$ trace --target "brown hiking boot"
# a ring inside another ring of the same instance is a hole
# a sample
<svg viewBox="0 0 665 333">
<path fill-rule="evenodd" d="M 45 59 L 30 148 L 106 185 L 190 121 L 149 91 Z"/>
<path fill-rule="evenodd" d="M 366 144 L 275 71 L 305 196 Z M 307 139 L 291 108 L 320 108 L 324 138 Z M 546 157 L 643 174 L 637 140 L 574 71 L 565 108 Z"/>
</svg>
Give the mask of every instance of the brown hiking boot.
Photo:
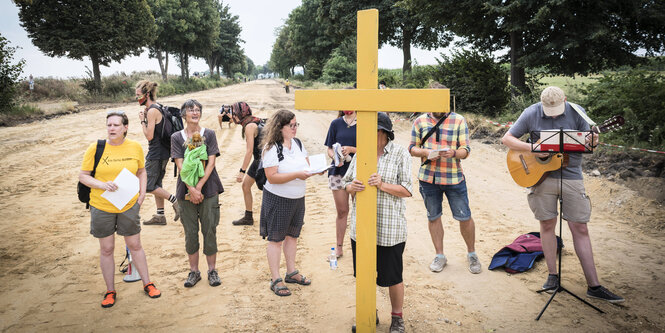
<svg viewBox="0 0 665 333">
<path fill-rule="evenodd" d="M 166 219 L 164 215 L 160 215 L 154 214 L 151 219 L 143 222 L 144 225 L 165 225 L 167 224 Z"/>
<path fill-rule="evenodd" d="M 236 220 L 231 223 L 234 225 L 253 225 L 254 223 L 253 217 L 252 216 L 252 212 L 248 212 L 246 211 L 244 216 L 240 219 Z"/>
</svg>

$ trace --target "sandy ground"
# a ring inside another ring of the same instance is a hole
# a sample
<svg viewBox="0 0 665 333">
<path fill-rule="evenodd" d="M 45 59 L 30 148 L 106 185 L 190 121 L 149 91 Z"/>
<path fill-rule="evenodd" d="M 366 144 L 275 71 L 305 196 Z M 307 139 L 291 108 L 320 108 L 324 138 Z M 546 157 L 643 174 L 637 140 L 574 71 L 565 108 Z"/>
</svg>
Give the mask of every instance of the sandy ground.
<svg viewBox="0 0 665 333">
<path fill-rule="evenodd" d="M 116 271 L 117 305 L 103 310 L 99 304 L 105 289 L 99 266 L 99 244 L 89 233 L 89 213 L 77 199 L 75 188 L 83 152 L 90 143 L 105 136 L 105 110 L 92 110 L 0 130 L 0 162 L 3 172 L 0 188 L 0 329 L 4 331 L 192 331 L 276 332 L 348 332 L 355 315 L 355 291 L 348 234 L 338 271 L 331 271 L 324 259 L 335 242 L 334 204 L 323 175 L 308 180 L 306 216 L 297 254 L 297 267 L 314 281 L 310 287 L 291 287 L 292 297 L 277 297 L 268 290 L 269 276 L 265 253 L 266 243 L 258 234 L 258 224 L 246 227 L 231 226 L 231 221 L 241 216 L 243 209 L 240 184 L 234 181 L 245 147 L 238 127 L 219 129 L 215 115 L 220 105 L 245 100 L 259 116 L 266 117 L 279 108 L 293 109 L 294 93 L 286 94 L 276 81 L 256 81 L 208 91 L 160 99 L 165 104 L 179 106 L 186 98 L 197 98 L 204 106 L 202 125 L 216 131 L 222 156 L 217 159 L 217 168 L 226 190 L 220 197 L 222 213 L 218 233 L 218 265 L 223 284 L 212 289 L 205 279 L 192 289 L 182 287 L 188 271 L 182 228 L 167 206 L 168 226 L 144 226 L 142 236 L 151 276 L 164 295 L 158 299 L 148 299 L 139 283 L 123 283 L 122 274 Z M 474 276 L 467 271 L 464 244 L 450 213 L 444 210 L 445 248 L 449 265 L 438 275 L 427 269 L 434 253 L 427 228 L 426 213 L 419 192 L 407 201 L 409 235 L 404 256 L 406 295 L 404 310 L 407 332 L 470 331 L 474 332 L 569 331 L 591 332 L 665 331 L 665 293 L 663 257 L 664 235 L 641 227 L 663 218 L 663 208 L 635 192 L 607 180 L 587 177 L 587 188 L 595 206 L 590 227 L 599 277 L 604 285 L 628 299 L 621 307 L 590 299 L 606 313 L 601 315 L 567 294 L 558 294 L 539 322 L 533 321 L 550 296 L 536 293 L 546 278 L 545 261 L 540 261 L 530 272 L 514 275 L 486 269 L 493 254 L 520 234 L 539 230 L 527 205 L 525 190 L 515 185 L 505 169 L 505 153 L 494 146 L 472 142 L 473 152 L 464 164 L 476 226 L 477 248 L 484 272 Z M 311 154 L 322 153 L 327 127 L 336 114 L 322 111 L 296 111 L 301 126 L 298 134 Z M 586 286 L 568 230 L 564 227 L 563 285 L 584 298 Z M 387 332 L 390 322 L 387 289 L 377 289 L 377 305 L 381 322 L 376 331 Z M 138 125 L 139 106 L 134 103 L 122 107 L 131 115 L 129 137 L 147 145 Z M 407 146 L 411 124 L 395 120 L 396 142 Z M 154 211 L 154 200 L 149 195 L 140 213 L 148 219 Z M 123 239 L 116 238 L 116 266 L 125 254 Z M 175 181 L 170 163 L 164 188 L 173 190 Z M 255 190 L 254 213 L 259 216 L 261 191 Z M 416 181 L 417 160 L 413 160 L 413 177 Z"/>
</svg>

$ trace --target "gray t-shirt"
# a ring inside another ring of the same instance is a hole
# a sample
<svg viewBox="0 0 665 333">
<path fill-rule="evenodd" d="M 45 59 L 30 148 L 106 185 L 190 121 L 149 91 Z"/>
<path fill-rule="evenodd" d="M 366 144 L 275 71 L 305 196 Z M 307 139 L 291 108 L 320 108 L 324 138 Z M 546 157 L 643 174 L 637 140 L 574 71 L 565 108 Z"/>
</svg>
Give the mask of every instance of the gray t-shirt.
<svg viewBox="0 0 665 333">
<path fill-rule="evenodd" d="M 206 199 L 224 192 L 222 184 L 217 173 L 216 168 L 213 168 L 211 175 L 203 186 L 201 192 Z M 182 134 L 184 130 L 174 133 L 171 137 L 171 156 L 175 159 L 182 158 L 183 160 L 186 149 L 184 146 L 185 140 Z M 202 128 L 205 140 L 204 142 L 206 146 L 208 156 L 220 156 L 220 153 L 216 138 L 215 132 L 209 129 Z M 178 175 L 177 184 L 176 196 L 178 200 L 184 200 L 186 194 L 188 190 L 186 185 Z"/>
<path fill-rule="evenodd" d="M 509 129 L 509 133 L 518 138 L 525 134 L 529 134 L 531 138 L 531 142 L 536 142 L 539 138 L 540 130 L 558 129 L 582 131 L 586 131 L 590 130 L 590 126 L 572 107 L 569 102 L 566 102 L 564 113 L 556 117 L 550 117 L 545 115 L 542 108 L 542 103 L 539 102 L 528 107 L 523 112 L 513 126 Z M 582 153 L 570 153 L 568 166 L 563 169 L 563 179 L 583 179 L 581 164 L 582 164 Z M 549 173 L 548 177 L 559 178 L 561 172 L 555 171 Z M 579 108 L 586 113 L 583 108 Z"/>
</svg>

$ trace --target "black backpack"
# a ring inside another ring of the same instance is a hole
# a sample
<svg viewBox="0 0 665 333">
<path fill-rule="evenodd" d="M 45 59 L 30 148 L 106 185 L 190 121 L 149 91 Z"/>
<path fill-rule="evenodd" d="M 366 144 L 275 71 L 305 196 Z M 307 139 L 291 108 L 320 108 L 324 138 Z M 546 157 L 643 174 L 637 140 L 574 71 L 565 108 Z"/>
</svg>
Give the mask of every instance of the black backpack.
<svg viewBox="0 0 665 333">
<path fill-rule="evenodd" d="M 167 148 L 170 153 L 171 146 L 171 138 L 172 134 L 184 129 L 184 126 L 181 115 L 181 111 L 179 108 L 166 106 L 158 104 L 153 104 L 149 107 L 158 109 L 161 113 L 163 118 L 162 121 L 162 128 L 160 140 L 163 146 Z"/>
<path fill-rule="evenodd" d="M 255 181 L 258 188 L 262 191 L 267 179 L 263 166 L 260 160 L 256 175 Z M 283 147 L 281 143 L 278 143 L 277 146 L 278 161 L 280 162 L 284 159 L 283 152 Z M 298 138 L 294 138 L 301 151 L 302 151 L 302 142 Z"/>
<path fill-rule="evenodd" d="M 78 197 L 80 201 L 86 204 L 86 209 L 90 208 L 89 207 L 90 195 L 91 188 L 79 181 L 77 185 L 77 189 Z M 94 178 L 96 171 L 98 165 L 105 148 L 106 140 L 98 140 L 95 153 L 94 165 L 90 175 Z"/>
</svg>

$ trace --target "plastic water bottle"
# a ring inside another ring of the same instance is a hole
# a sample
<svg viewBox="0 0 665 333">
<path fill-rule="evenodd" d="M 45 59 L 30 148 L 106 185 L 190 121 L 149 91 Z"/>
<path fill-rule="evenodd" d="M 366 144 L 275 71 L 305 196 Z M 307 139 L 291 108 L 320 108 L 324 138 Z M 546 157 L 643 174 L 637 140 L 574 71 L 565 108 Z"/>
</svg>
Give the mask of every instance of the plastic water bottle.
<svg viewBox="0 0 665 333">
<path fill-rule="evenodd" d="M 332 270 L 336 270 L 337 268 L 337 258 L 336 254 L 335 249 L 333 246 L 331 249 L 331 254 L 329 258 L 330 268 Z"/>
</svg>

